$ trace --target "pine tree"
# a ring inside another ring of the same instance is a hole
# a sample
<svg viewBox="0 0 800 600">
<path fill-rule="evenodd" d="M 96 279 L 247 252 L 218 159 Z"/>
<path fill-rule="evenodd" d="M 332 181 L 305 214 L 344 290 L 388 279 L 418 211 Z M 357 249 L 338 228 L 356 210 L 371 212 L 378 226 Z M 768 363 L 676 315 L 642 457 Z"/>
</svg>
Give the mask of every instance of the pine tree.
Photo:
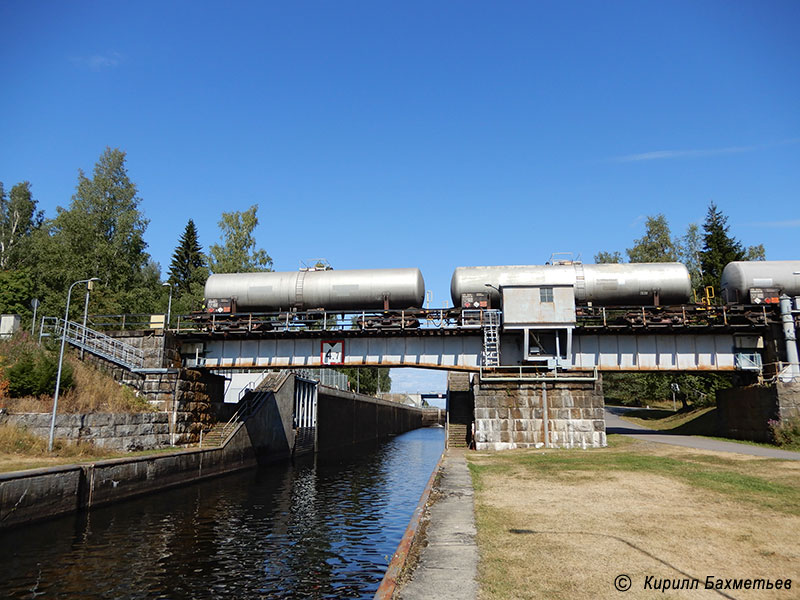
<svg viewBox="0 0 800 600">
<path fill-rule="evenodd" d="M 728 233 L 727 217 L 719 209 L 713 201 L 709 205 L 708 212 L 703 227 L 704 232 L 703 237 L 704 248 L 700 253 L 700 264 L 703 276 L 703 285 L 719 289 L 721 275 L 724 268 L 729 262 L 744 260 L 747 255 L 741 244 Z"/>
<path fill-rule="evenodd" d="M 189 219 L 171 261 L 168 281 L 175 287 L 178 294 L 190 292 L 190 286 L 192 282 L 196 281 L 197 269 L 205 267 L 205 259 L 202 253 L 202 248 L 198 241 L 197 232 L 193 219 Z"/>
</svg>

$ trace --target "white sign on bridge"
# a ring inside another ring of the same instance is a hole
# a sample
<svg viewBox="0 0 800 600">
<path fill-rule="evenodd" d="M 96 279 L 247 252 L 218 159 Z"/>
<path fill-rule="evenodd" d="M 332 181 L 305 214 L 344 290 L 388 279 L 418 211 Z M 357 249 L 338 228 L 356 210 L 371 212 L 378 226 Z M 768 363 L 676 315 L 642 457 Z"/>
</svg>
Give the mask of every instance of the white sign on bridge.
<svg viewBox="0 0 800 600">
<path fill-rule="evenodd" d="M 322 365 L 344 365 L 344 340 L 325 340 L 321 342 L 321 348 L 320 361 Z"/>
</svg>

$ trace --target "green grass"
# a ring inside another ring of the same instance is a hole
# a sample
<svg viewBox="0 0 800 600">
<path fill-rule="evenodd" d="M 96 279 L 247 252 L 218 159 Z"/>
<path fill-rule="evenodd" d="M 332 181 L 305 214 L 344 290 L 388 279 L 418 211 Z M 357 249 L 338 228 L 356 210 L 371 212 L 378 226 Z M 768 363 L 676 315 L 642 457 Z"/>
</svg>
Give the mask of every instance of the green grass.
<svg viewBox="0 0 800 600">
<path fill-rule="evenodd" d="M 771 480 L 760 471 L 763 464 L 773 462 L 782 462 L 775 459 L 764 459 L 749 461 L 737 461 L 716 456 L 683 453 L 679 458 L 639 452 L 630 444 L 611 439 L 618 436 L 610 436 L 610 448 L 584 451 L 580 450 L 554 450 L 542 452 L 515 453 L 492 455 L 491 464 L 469 464 L 477 491 L 482 489 L 482 475 L 489 472 L 513 475 L 514 471 L 522 469 L 528 476 L 554 478 L 558 479 L 569 473 L 612 471 L 630 473 L 648 473 L 678 480 L 691 486 L 724 494 L 733 500 L 753 503 L 786 513 L 795 514 L 800 503 L 800 483 L 792 485 Z"/>
<path fill-rule="evenodd" d="M 670 410 L 660 409 L 634 409 L 619 416 L 626 420 L 653 429 L 681 435 L 704 435 L 711 436 L 718 435 L 716 407 L 709 407 L 695 410 L 674 412 Z"/>
<path fill-rule="evenodd" d="M 778 448 L 775 444 L 736 439 L 720 436 L 717 426 L 717 414 L 715 406 L 694 410 L 674 412 L 666 409 L 634 409 L 618 416 L 624 420 L 655 430 L 671 434 L 700 436 L 711 439 L 773 449 Z M 788 447 L 781 448 L 787 450 L 800 450 L 800 446 L 796 448 Z"/>
</svg>

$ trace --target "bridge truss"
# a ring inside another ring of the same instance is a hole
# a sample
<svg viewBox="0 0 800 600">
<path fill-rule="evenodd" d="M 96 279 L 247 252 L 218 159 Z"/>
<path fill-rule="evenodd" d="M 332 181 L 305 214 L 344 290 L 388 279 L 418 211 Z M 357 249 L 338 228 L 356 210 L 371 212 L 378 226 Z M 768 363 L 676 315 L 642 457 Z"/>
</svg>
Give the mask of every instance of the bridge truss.
<svg viewBox="0 0 800 600">
<path fill-rule="evenodd" d="M 182 317 L 175 332 L 181 340 L 185 364 L 209 368 L 267 368 L 349 366 L 416 367 L 473 371 L 524 365 L 522 333 L 501 330 L 501 311 L 450 308 L 383 311 L 313 311 L 248 314 L 213 314 Z M 573 371 L 696 371 L 759 370 L 761 365 L 757 339 L 781 319 L 773 306 L 704 307 L 695 305 L 659 307 L 578 307 L 567 355 L 556 367 Z M 749 346 L 741 340 L 757 340 Z"/>
</svg>

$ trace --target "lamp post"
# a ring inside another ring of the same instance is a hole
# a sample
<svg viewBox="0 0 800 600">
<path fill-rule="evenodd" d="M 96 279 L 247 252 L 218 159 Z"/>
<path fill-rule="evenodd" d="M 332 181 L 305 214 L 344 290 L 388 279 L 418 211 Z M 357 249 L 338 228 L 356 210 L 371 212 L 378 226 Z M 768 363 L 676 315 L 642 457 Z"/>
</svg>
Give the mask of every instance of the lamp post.
<svg viewBox="0 0 800 600">
<path fill-rule="evenodd" d="M 160 361 L 159 367 L 164 367 L 164 360 L 166 352 L 166 337 L 171 315 L 171 307 L 173 288 L 172 284 L 170 282 L 166 282 L 161 285 L 169 288 L 169 295 L 167 312 L 163 332 L 163 336 Z"/>
<path fill-rule="evenodd" d="M 54 436 L 54 431 L 57 407 L 60 389 L 60 384 L 63 362 L 63 358 L 66 339 L 66 334 L 71 293 L 74 286 L 81 283 L 89 283 L 101 280 L 96 277 L 88 279 L 76 281 L 69 287 L 68 291 L 64 321 L 62 325 L 62 336 L 55 389 L 52 414 L 49 435 L 48 452 L 52 452 Z"/>
<path fill-rule="evenodd" d="M 171 315 L 171 307 L 173 288 L 172 284 L 170 282 L 166 282 L 161 285 L 169 288 L 169 294 L 168 305 L 165 324 L 165 330 L 168 329 Z"/>
<path fill-rule="evenodd" d="M 88 313 L 88 307 L 90 296 L 90 292 L 93 288 L 93 280 L 89 280 L 87 284 L 87 288 L 85 298 L 84 310 L 82 323 L 83 327 L 81 336 L 82 340 L 83 346 L 85 346 L 86 336 L 86 329 Z M 83 360 L 85 353 L 84 347 L 81 347 L 80 357 L 82 361 Z"/>
<path fill-rule="evenodd" d="M 31 306 L 33 310 L 33 315 L 31 333 L 31 337 L 33 337 L 35 333 L 35 330 L 37 311 L 40 302 L 38 298 L 34 298 L 31 302 Z"/>
</svg>

